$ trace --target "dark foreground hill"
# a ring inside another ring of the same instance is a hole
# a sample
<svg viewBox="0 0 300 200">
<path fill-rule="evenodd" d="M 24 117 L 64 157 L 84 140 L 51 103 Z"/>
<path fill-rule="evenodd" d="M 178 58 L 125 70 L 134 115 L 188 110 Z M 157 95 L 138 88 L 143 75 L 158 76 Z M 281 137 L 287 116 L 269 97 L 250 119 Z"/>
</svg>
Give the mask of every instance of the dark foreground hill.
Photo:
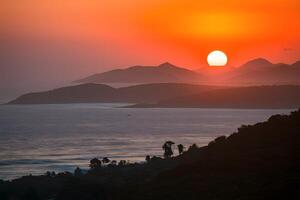
<svg viewBox="0 0 300 200">
<path fill-rule="evenodd" d="M 115 88 L 102 84 L 95 84 L 91 83 L 89 84 L 85 84 L 79 85 L 60 88 L 49 91 L 43 92 L 31 93 L 23 95 L 12 101 L 8 104 L 39 104 L 72 103 L 96 103 L 94 102 L 105 103 L 119 102 L 128 103 L 153 103 L 161 100 L 179 96 L 197 93 L 214 89 L 224 88 L 225 87 L 217 86 L 195 85 L 190 84 L 170 83 L 160 83 L 139 85 L 127 87 L 119 88 Z"/>
<path fill-rule="evenodd" d="M 295 108 L 300 107 L 300 86 L 291 86 L 288 85 L 284 86 L 263 86 L 243 87 L 220 89 L 205 91 L 197 94 L 189 95 L 182 96 L 160 101 L 155 104 L 142 104 L 131 106 L 132 107 L 189 107 L 212 108 L 249 108 L 253 109 L 268 108 Z"/>
<path fill-rule="evenodd" d="M 135 199 L 194 200 L 198 199 L 209 200 L 215 199 L 222 200 L 249 200 L 300 199 L 299 187 L 300 183 L 300 110 L 287 115 L 277 115 L 270 117 L 268 121 L 252 125 L 243 125 L 234 133 L 227 137 L 223 136 L 217 138 L 206 146 L 199 148 L 194 145 L 181 155 L 176 157 L 163 159 L 156 157 L 148 158 L 147 163 L 133 164 L 122 162 L 117 165 L 112 162 L 104 166 L 95 167 L 98 162 L 93 159 L 91 163 L 94 168 L 84 175 L 77 170 L 75 174 L 65 173 L 56 174 L 48 173 L 43 176 L 29 176 L 11 181 L 0 181 L 0 200 L 6 200 L 10 199 L 19 200 L 28 199 L 32 200 L 41 199 L 68 200 L 114 200 Z"/>
</svg>

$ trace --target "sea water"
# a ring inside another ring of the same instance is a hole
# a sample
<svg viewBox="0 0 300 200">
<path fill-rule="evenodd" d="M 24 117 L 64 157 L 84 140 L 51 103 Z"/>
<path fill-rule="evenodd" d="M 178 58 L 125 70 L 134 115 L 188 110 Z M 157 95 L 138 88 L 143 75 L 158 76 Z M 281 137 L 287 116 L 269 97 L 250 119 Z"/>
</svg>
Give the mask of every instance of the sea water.
<svg viewBox="0 0 300 200">
<path fill-rule="evenodd" d="M 162 156 L 163 152 L 161 147 L 165 141 L 170 140 L 178 144 L 182 144 L 187 147 L 195 143 L 199 146 L 205 145 L 216 137 L 233 133 L 241 124 L 251 124 L 265 120 L 273 114 L 287 114 L 292 110 L 214 109 L 186 108 L 121 108 L 126 104 L 48 104 L 46 105 L 6 105 L 0 106 L 0 179 L 11 179 L 30 174 L 36 175 L 45 173 L 47 171 L 73 171 L 75 167 L 88 168 L 89 160 L 95 157 L 108 157 L 112 160 L 130 160 L 131 162 L 144 161 L 146 155 Z M 178 152 L 174 148 L 175 155 Z"/>
</svg>

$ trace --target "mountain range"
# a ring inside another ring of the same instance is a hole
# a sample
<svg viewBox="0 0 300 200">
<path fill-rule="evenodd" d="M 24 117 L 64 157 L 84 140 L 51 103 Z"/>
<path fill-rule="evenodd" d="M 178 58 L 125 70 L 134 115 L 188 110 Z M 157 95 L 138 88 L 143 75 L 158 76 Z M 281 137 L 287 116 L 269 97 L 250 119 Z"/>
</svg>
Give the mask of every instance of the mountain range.
<svg viewBox="0 0 300 200">
<path fill-rule="evenodd" d="M 89 76 L 80 80 L 74 81 L 77 83 L 158 83 L 177 82 L 188 83 L 197 82 L 201 79 L 201 75 L 199 73 L 183 68 L 178 67 L 167 62 L 161 64 L 157 66 L 135 66 L 124 69 L 117 69 Z"/>
<path fill-rule="evenodd" d="M 175 66 L 169 63 L 164 63 L 158 66 L 136 66 L 123 69 L 118 69 L 90 76 L 76 82 L 82 83 L 82 84 L 60 88 L 48 91 L 25 94 L 8 103 L 10 104 L 37 104 L 60 103 L 114 103 L 112 102 L 132 103 L 137 104 L 132 107 L 210 107 L 233 108 L 296 108 L 300 106 L 300 86 L 295 86 L 300 84 L 300 61 L 290 65 L 281 63 L 274 64 L 265 59 L 259 58 L 250 61 L 237 68 L 231 67 L 208 67 L 202 68 L 197 72 Z M 98 84 L 102 82 L 107 84 L 120 83 L 143 84 L 126 87 L 115 88 L 105 84 Z"/>
<path fill-rule="evenodd" d="M 288 64 L 280 63 L 274 64 L 265 59 L 260 58 L 248 62 L 233 71 L 231 78 L 228 81 L 233 84 L 250 84 L 254 85 L 263 84 L 300 84 L 300 61 L 294 63 L 290 65 Z"/>
<path fill-rule="evenodd" d="M 225 88 L 226 87 L 217 86 L 195 85 L 190 84 L 170 83 L 160 83 L 139 85 L 120 88 L 114 88 L 110 86 L 102 84 L 87 83 L 79 85 L 64 87 L 48 91 L 42 92 L 30 93 L 23 95 L 12 101 L 8 104 L 47 104 L 70 103 L 110 103 L 114 102 L 133 103 L 155 103 L 161 100 L 166 99 L 173 98 L 177 96 L 188 95 L 202 92 L 215 89 Z"/>
<path fill-rule="evenodd" d="M 283 85 L 281 86 L 259 86 L 237 87 L 222 89 L 218 89 L 207 91 L 202 92 L 197 94 L 189 95 L 182 96 L 160 101 L 155 104 L 139 104 L 129 107 L 168 107 L 203 108 L 247 108 L 256 109 L 267 108 L 271 109 L 286 108 L 296 108 L 300 107 L 300 86 Z"/>
<path fill-rule="evenodd" d="M 172 82 L 205 84 L 216 85 L 214 84 L 227 85 L 249 85 L 272 84 L 300 84 L 300 61 L 290 65 L 289 64 L 279 63 L 275 64 L 263 58 L 258 58 L 245 63 L 238 67 L 226 66 L 228 67 L 203 67 L 194 71 L 173 65 L 167 62 L 156 66 L 135 66 L 123 69 L 117 69 L 89 76 L 74 82 L 79 83 L 134 83 L 138 84 L 145 83 L 165 83 Z"/>
<path fill-rule="evenodd" d="M 279 86 L 258 86 L 236 87 L 215 86 L 172 83 L 162 83 L 138 85 L 120 88 L 115 88 L 102 84 L 89 83 L 80 85 L 65 87 L 43 92 L 25 94 L 8 103 L 11 104 L 50 104 L 73 103 L 133 103 L 129 107 L 172 107 L 227 108 L 295 108 L 300 107 L 300 86 L 285 85 Z"/>
</svg>

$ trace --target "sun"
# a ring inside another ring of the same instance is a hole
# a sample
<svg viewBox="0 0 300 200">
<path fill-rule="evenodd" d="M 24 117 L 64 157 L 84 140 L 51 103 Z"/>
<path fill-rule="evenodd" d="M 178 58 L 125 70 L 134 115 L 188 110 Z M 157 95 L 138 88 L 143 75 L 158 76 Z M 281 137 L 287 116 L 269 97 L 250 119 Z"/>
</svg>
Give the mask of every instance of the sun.
<svg viewBox="0 0 300 200">
<path fill-rule="evenodd" d="M 207 63 L 208 61 L 209 66 L 224 66 L 226 65 L 228 60 L 226 54 L 224 52 L 217 50 L 210 52 L 207 58 Z"/>
</svg>

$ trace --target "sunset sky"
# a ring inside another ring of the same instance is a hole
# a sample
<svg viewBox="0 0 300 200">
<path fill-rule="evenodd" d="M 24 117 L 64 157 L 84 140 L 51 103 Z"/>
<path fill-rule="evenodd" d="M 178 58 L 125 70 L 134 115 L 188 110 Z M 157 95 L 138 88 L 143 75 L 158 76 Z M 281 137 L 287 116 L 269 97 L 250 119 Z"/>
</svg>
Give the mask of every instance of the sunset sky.
<svg viewBox="0 0 300 200">
<path fill-rule="evenodd" d="M 263 56 L 273 62 L 281 62 L 292 63 L 300 58 L 300 0 L 211 0 L 207 1 L 195 0 L 83 0 L 1 0 L 0 5 L 0 75 L 1 81 L 0 94 L 10 92 L 15 88 L 27 88 L 35 85 L 46 86 L 53 86 L 91 74 L 117 67 L 124 67 L 134 65 L 156 65 L 162 62 L 168 61 L 177 65 L 197 69 L 206 63 L 206 57 L 209 52 L 216 49 L 226 52 L 229 58 L 229 65 L 237 66 L 250 59 Z M 15 87 L 7 87 L 11 84 Z"/>
</svg>

